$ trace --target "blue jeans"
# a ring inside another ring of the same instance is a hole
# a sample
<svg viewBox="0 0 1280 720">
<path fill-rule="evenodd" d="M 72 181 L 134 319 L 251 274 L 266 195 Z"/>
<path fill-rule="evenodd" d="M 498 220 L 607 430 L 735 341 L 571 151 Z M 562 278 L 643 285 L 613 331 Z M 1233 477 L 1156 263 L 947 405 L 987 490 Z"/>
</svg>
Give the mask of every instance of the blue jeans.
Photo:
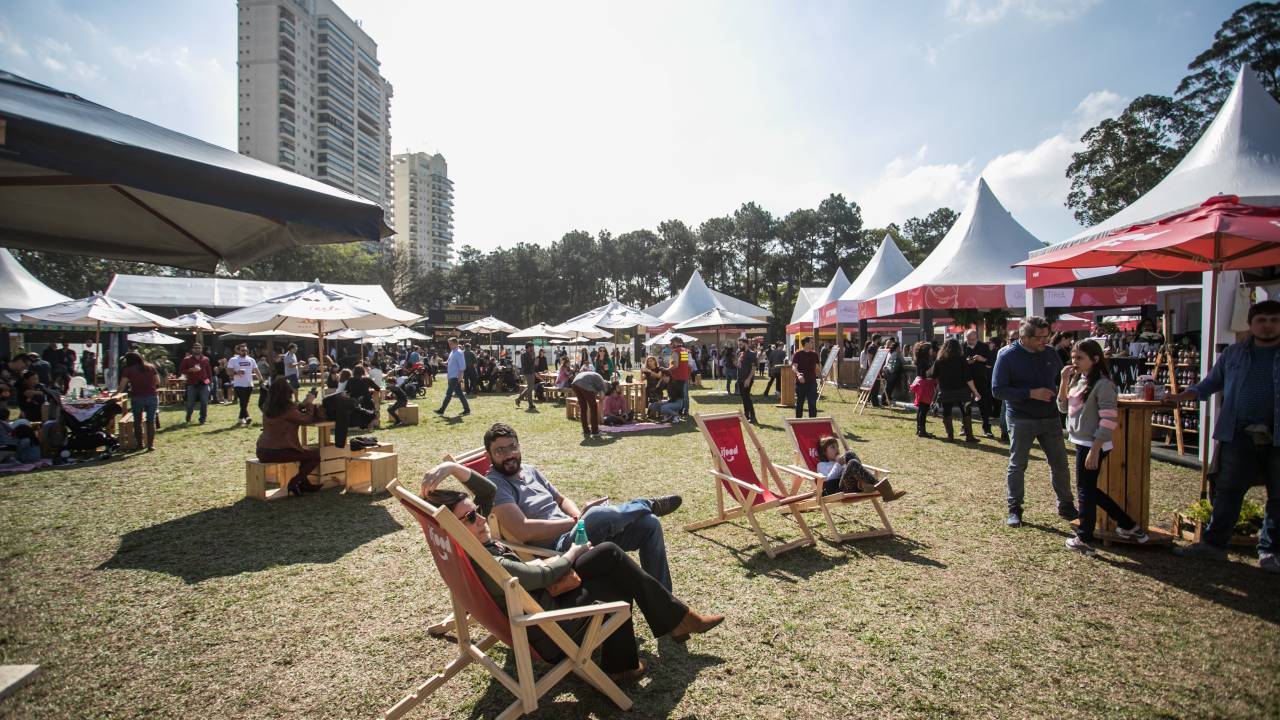
<svg viewBox="0 0 1280 720">
<path fill-rule="evenodd" d="M 438 412 L 443 413 L 447 407 L 452 397 L 457 396 L 462 404 L 464 413 L 470 413 L 469 404 L 463 390 L 460 378 L 449 378 L 446 393 L 441 406 Z"/>
<path fill-rule="evenodd" d="M 683 390 L 682 407 L 681 411 L 683 415 L 688 415 L 690 409 L 689 388 L 690 382 L 686 381 L 683 385 Z"/>
<path fill-rule="evenodd" d="M 210 386 L 206 384 L 193 385 L 189 384 L 186 387 L 185 404 L 187 421 L 189 422 L 196 402 L 199 402 L 200 407 L 199 422 L 205 422 L 207 418 L 207 413 L 210 396 Z"/>
<path fill-rule="evenodd" d="M 735 394 L 735 390 L 734 386 L 736 378 L 736 369 L 731 368 L 727 368 L 725 372 L 726 384 L 726 393 L 731 394 Z"/>
<path fill-rule="evenodd" d="M 1218 548 L 1227 548 L 1240 513 L 1243 500 L 1250 486 L 1260 480 L 1267 490 L 1264 519 L 1257 547 L 1259 553 L 1274 553 L 1278 518 L 1280 518 L 1280 449 L 1272 445 L 1257 446 L 1241 430 L 1234 436 L 1241 439 L 1220 443 L 1219 467 L 1213 499 L 1213 510 L 1210 522 L 1203 535 L 1203 541 Z"/>
<path fill-rule="evenodd" d="M 1011 439 L 1010 456 L 1007 472 L 1007 499 L 1009 512 L 1021 515 L 1023 507 L 1024 489 L 1024 477 L 1032 445 L 1038 441 L 1048 461 L 1052 486 L 1057 498 L 1059 510 L 1075 510 L 1075 504 L 1070 485 L 1070 472 L 1060 419 L 1056 415 L 1052 418 L 1038 419 L 1009 417 Z"/>
<path fill-rule="evenodd" d="M 156 414 L 158 410 L 158 397 L 155 395 L 147 396 L 131 396 L 130 399 L 131 410 L 134 421 L 135 428 L 141 428 L 143 420 L 144 410 L 146 415 L 146 421 L 150 423 L 154 423 L 156 419 Z"/>
<path fill-rule="evenodd" d="M 662 584 L 667 590 L 671 591 L 671 580 L 662 528 L 659 519 L 652 514 L 650 501 L 646 499 L 634 499 L 620 505 L 602 505 L 590 508 L 582 517 L 588 538 L 594 546 L 607 541 L 617 544 L 623 550 L 639 552 L 640 564 L 644 571 Z M 572 545 L 574 532 L 570 530 L 558 538 L 553 548 L 562 553 Z"/>
</svg>

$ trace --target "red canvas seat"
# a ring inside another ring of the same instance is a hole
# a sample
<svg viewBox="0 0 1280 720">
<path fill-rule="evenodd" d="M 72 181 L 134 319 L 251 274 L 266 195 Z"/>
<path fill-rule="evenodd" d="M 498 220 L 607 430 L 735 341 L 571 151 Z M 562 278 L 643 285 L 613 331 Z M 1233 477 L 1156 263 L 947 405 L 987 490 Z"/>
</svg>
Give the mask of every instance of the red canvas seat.
<svg viewBox="0 0 1280 720">
<path fill-rule="evenodd" d="M 771 558 L 790 549 L 814 543 L 814 538 L 802 515 L 796 508 L 799 503 L 812 497 L 812 492 L 800 492 L 800 485 L 810 478 L 807 474 L 798 474 L 789 468 L 775 466 L 769 459 L 766 451 L 740 411 L 713 414 L 694 414 L 695 419 L 712 455 L 712 474 L 717 498 L 717 514 L 712 519 L 684 526 L 686 531 L 693 531 L 712 526 L 740 517 L 745 517 L 767 555 Z M 778 546 L 773 545 L 759 524 L 757 514 L 772 508 L 782 508 L 790 510 L 804 537 Z M 750 458 L 749 444 L 760 458 L 760 474 L 756 469 Z M 792 476 L 791 487 L 784 486 L 779 469 Z M 730 499 L 732 507 L 726 508 L 726 494 Z M 761 473 L 772 482 L 761 481 Z"/>
<path fill-rule="evenodd" d="M 631 612 L 628 602 L 612 602 L 545 612 L 447 508 L 432 506 L 393 480 L 388 489 L 420 524 L 442 579 L 449 589 L 455 617 L 463 619 L 455 625 L 459 657 L 383 714 L 385 719 L 397 718 L 421 702 L 472 662 L 480 665 L 518 698 L 498 718 L 506 720 L 534 711 L 540 698 L 571 672 L 606 695 L 622 710 L 629 710 L 632 702 L 590 657 L 600 643 L 629 619 Z M 565 656 L 540 678 L 534 678 L 532 662 L 538 658 L 528 641 L 528 628 L 537 627 L 562 650 Z M 517 671 L 514 678 L 485 653 L 499 640 L 510 646 L 515 658 Z M 556 623 L 575 618 L 591 618 L 581 644 L 575 643 Z M 486 590 L 477 573 L 477 567 L 503 589 L 507 606 L 505 615 Z M 477 644 L 472 641 L 470 631 L 474 621 L 491 633 Z"/>
<path fill-rule="evenodd" d="M 799 509 L 804 512 L 820 510 L 823 514 L 826 525 L 833 538 L 840 541 L 893 535 L 893 531 L 883 507 L 879 493 L 838 493 L 822 496 L 823 475 L 816 470 L 819 460 L 817 447 L 820 440 L 825 437 L 835 437 L 839 443 L 841 456 L 850 450 L 846 437 L 832 417 L 785 419 L 786 427 L 794 445 L 798 466 L 790 466 L 794 471 L 807 473 L 813 493 L 811 498 L 801 503 Z M 853 504 L 870 502 L 879 517 L 881 524 L 869 530 L 845 533 L 838 529 L 832 509 L 840 504 Z M 863 464 L 878 480 L 886 480 L 890 474 L 887 470 Z"/>
</svg>

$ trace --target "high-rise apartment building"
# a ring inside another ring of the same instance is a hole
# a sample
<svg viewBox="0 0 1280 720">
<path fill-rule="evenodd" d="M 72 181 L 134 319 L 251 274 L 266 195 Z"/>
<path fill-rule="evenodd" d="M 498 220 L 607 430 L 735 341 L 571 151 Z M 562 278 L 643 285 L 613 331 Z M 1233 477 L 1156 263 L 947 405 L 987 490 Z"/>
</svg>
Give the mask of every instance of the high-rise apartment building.
<svg viewBox="0 0 1280 720">
<path fill-rule="evenodd" d="M 331 0 L 238 0 L 238 151 L 380 203 L 390 213 L 392 189 L 390 125 L 391 85 L 380 75 L 376 43 Z"/>
<path fill-rule="evenodd" d="M 447 268 L 450 264 L 453 239 L 453 183 L 448 177 L 447 163 L 442 155 L 419 152 L 394 155 L 394 221 L 397 261 L 402 271 L 409 268 Z"/>
</svg>

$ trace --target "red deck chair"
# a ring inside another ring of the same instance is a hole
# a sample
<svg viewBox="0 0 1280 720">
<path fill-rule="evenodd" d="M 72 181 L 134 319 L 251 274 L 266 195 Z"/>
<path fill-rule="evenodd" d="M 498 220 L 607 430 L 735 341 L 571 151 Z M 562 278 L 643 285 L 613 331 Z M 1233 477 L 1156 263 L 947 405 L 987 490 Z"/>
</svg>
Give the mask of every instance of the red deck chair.
<svg viewBox="0 0 1280 720">
<path fill-rule="evenodd" d="M 806 512 L 821 509 L 828 529 L 836 540 L 841 541 L 877 537 L 893 536 L 894 532 L 885 512 L 878 492 L 864 493 L 838 493 L 822 496 L 822 487 L 824 476 L 817 472 L 818 457 L 817 450 L 818 442 L 825 437 L 836 437 L 839 443 L 842 455 L 850 450 L 845 435 L 832 417 L 814 417 L 816 418 L 786 419 L 785 423 L 795 448 L 798 466 L 788 466 L 797 471 L 805 471 L 812 481 L 813 497 L 800 504 L 800 510 Z M 881 520 L 881 525 L 871 530 L 843 534 L 837 526 L 831 509 L 842 504 L 855 504 L 870 502 Z M 888 479 L 889 474 L 887 470 L 863 464 L 878 480 Z"/>
<path fill-rule="evenodd" d="M 622 710 L 630 710 L 632 702 L 591 658 L 593 651 L 631 617 L 629 602 L 612 602 L 545 612 L 447 508 L 432 506 L 393 480 L 388 489 L 421 525 L 438 570 L 450 591 L 455 617 L 464 618 L 457 625 L 458 657 L 383 714 L 384 719 L 398 718 L 443 686 L 453 676 L 472 663 L 477 663 L 518 698 L 497 717 L 506 720 L 537 710 L 538 700 L 571 671 L 603 693 Z M 532 661 L 539 658 L 528 642 L 527 630 L 537 626 L 566 656 L 540 678 L 534 679 Z M 510 647 L 516 662 L 516 678 L 511 677 L 486 653 L 499 639 Z M 573 618 L 591 618 L 580 645 L 574 641 L 555 623 Z M 476 565 L 504 590 L 507 609 L 505 616 L 487 591 L 476 572 Z M 473 643 L 470 632 L 473 621 L 491 633 L 478 643 Z"/>
<path fill-rule="evenodd" d="M 756 535 L 763 549 L 770 558 L 794 548 L 814 544 L 815 540 L 798 507 L 800 503 L 813 497 L 813 492 L 798 493 L 801 484 L 810 480 L 809 473 L 798 474 L 792 468 L 774 466 L 754 431 L 740 411 L 712 414 L 693 414 L 711 453 L 713 462 L 711 472 L 717 495 L 717 514 L 714 518 L 684 526 L 688 532 L 716 525 L 740 517 L 745 517 Z M 760 526 L 756 515 L 774 508 L 790 510 L 804 536 L 774 548 Z M 771 481 L 776 491 L 760 479 L 750 458 L 747 446 L 748 437 L 759 458 L 762 474 Z M 792 486 L 788 489 L 783 485 L 779 469 L 793 476 Z M 734 506 L 726 509 L 726 493 Z"/>
<path fill-rule="evenodd" d="M 503 535 L 496 516 L 490 515 L 488 519 L 490 534 L 526 561 L 536 557 L 553 557 L 557 555 L 556 551 L 545 548 L 516 543 Z M 487 474 L 492 465 L 484 448 L 480 447 L 460 454 L 456 457 L 449 453 L 442 457 L 444 461 L 456 462 L 482 475 Z M 446 634 L 454 628 L 454 616 L 450 614 L 440 621 L 428 627 L 429 634 L 438 636 Z"/>
</svg>

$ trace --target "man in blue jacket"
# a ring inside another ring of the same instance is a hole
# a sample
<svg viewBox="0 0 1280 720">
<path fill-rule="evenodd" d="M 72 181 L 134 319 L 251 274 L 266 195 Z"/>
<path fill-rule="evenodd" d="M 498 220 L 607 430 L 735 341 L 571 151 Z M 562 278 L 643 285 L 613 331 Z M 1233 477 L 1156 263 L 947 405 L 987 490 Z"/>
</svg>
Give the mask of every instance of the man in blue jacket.
<svg viewBox="0 0 1280 720">
<path fill-rule="evenodd" d="M 1172 403 L 1203 400 L 1220 391 L 1223 396 L 1212 439 L 1219 442 L 1219 470 L 1216 477 L 1212 516 L 1200 542 L 1175 551 L 1182 556 L 1223 560 L 1246 493 L 1252 484 L 1264 484 L 1267 494 L 1264 519 L 1257 546 L 1260 567 L 1268 572 L 1280 573 L 1280 562 L 1275 549 L 1277 521 L 1280 516 L 1280 436 L 1276 432 L 1280 427 L 1280 302 L 1269 300 L 1254 304 L 1248 312 L 1250 339 L 1230 345 L 1203 380 L 1168 400 Z"/>
<path fill-rule="evenodd" d="M 1078 516 L 1070 486 L 1070 474 L 1059 413 L 1055 402 L 1062 369 L 1061 360 L 1056 352 L 1046 348 L 1051 333 L 1050 324 L 1040 316 L 1028 316 L 1021 323 L 1018 340 L 999 351 L 994 366 L 992 386 L 993 395 L 1006 403 L 1011 441 L 1007 477 L 1008 527 L 1019 527 L 1022 522 L 1025 472 L 1031 447 L 1038 440 L 1050 467 L 1051 484 L 1057 497 L 1059 515 L 1065 520 L 1073 520 Z"/>
</svg>

